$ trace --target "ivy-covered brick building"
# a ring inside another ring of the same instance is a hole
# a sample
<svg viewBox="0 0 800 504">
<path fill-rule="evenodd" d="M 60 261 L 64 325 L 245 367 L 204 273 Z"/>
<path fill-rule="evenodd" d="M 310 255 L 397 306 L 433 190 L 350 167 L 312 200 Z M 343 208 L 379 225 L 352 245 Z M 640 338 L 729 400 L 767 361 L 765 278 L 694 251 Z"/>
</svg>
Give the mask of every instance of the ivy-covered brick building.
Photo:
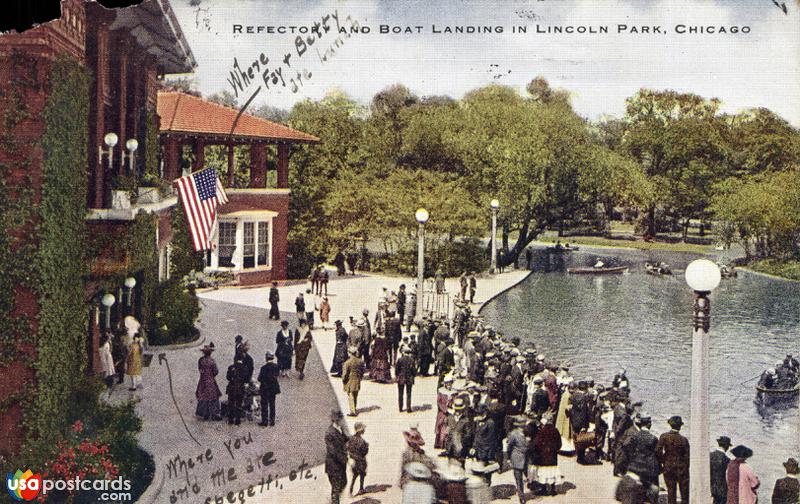
<svg viewBox="0 0 800 504">
<path fill-rule="evenodd" d="M 107 9 L 94 1 L 62 0 L 62 18 L 21 33 L 0 36 L 0 110 L 4 122 L 0 128 L 0 215 L 3 231 L 0 235 L 0 414 L 0 454 L 15 455 L 26 436 L 42 438 L 60 428 L 64 402 L 78 379 L 98 369 L 97 346 L 106 318 L 100 299 L 105 294 L 114 294 L 115 302 L 107 317 L 115 323 L 125 314 L 142 310 L 138 301 L 167 270 L 163 263 L 159 271 L 159 253 L 172 238 L 171 212 L 176 200 L 161 193 L 141 196 L 137 181 L 149 180 L 152 186 L 160 186 L 157 93 L 163 75 L 191 72 L 196 62 L 167 0 L 144 0 L 140 5 L 125 9 Z M 140 198 L 134 206 L 117 200 L 124 194 Z"/>
<path fill-rule="evenodd" d="M 146 0 L 132 8 L 108 9 L 90 0 L 62 0 L 62 18 L 21 33 L 0 36 L 0 75 L 10 76 L 0 83 L 0 226 L 0 387 L 0 455 L 16 455 L 25 441 L 47 442 L 48 434 L 63 428 L 63 405 L 84 375 L 101 372 L 98 351 L 101 335 L 108 329 L 120 331 L 127 314 L 141 320 L 150 344 L 168 332 L 169 341 L 178 326 L 192 330 L 198 302 L 178 280 L 191 270 L 223 271 L 241 284 L 259 284 L 286 278 L 289 191 L 288 163 L 291 145 L 319 142 L 314 136 L 186 94 L 161 91 L 165 75 L 190 73 L 197 65 L 168 0 Z M 226 148 L 227 165 L 214 166 L 227 189 L 229 202 L 220 209 L 213 250 L 204 256 L 192 250 L 186 222 L 173 186 L 173 179 L 212 164 L 205 152 L 217 153 Z M 235 148 L 244 161 L 234 163 Z"/>
</svg>

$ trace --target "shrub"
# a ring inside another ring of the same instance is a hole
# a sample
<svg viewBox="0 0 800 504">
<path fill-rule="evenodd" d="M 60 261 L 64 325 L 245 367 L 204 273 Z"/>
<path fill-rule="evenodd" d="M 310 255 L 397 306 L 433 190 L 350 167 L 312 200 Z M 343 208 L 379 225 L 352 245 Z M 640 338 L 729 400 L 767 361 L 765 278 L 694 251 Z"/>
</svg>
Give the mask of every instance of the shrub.
<svg viewBox="0 0 800 504">
<path fill-rule="evenodd" d="M 179 279 L 173 278 L 158 285 L 156 289 L 152 325 L 148 334 L 150 344 L 161 345 L 192 341 L 198 337 L 199 333 L 194 324 L 200 312 L 198 300 L 192 285 L 183 288 Z"/>
<path fill-rule="evenodd" d="M 150 484 L 154 476 L 155 466 L 152 457 L 138 446 L 136 436 L 142 426 L 141 419 L 135 414 L 135 404 L 132 400 L 115 406 L 107 403 L 100 398 L 106 389 L 98 377 L 88 376 L 78 382 L 63 405 L 62 416 L 67 426 L 52 437 L 55 441 L 46 444 L 28 445 L 31 450 L 19 456 L 11 466 L 30 467 L 42 467 L 42 477 L 57 479 L 69 479 L 78 476 L 88 479 L 122 478 L 131 481 L 131 492 L 134 503 Z M 63 492 L 49 492 L 45 502 L 65 502 L 75 504 L 87 504 L 97 502 L 98 495 L 91 491 L 82 491 L 73 495 Z"/>
</svg>

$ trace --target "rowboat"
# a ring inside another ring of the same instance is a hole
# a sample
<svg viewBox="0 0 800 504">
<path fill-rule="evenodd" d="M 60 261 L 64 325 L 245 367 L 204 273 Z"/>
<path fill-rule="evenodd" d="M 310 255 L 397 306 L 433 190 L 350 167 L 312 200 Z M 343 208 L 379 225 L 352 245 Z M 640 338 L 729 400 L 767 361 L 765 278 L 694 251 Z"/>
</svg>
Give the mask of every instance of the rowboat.
<svg viewBox="0 0 800 504">
<path fill-rule="evenodd" d="M 672 275 L 672 271 L 668 267 L 655 264 L 645 263 L 645 269 L 646 273 L 653 275 L 659 276 L 666 275 Z"/>
<path fill-rule="evenodd" d="M 757 400 L 761 402 L 764 406 L 777 405 L 784 403 L 794 403 L 800 395 L 800 382 L 793 387 L 794 388 L 784 389 L 767 388 L 760 386 L 756 386 L 757 394 Z"/>
<path fill-rule="evenodd" d="M 756 386 L 756 389 L 759 394 L 763 394 L 775 397 L 782 397 L 789 398 L 800 395 L 800 382 L 793 387 L 794 388 L 784 389 L 767 388 L 760 386 Z"/>
<path fill-rule="evenodd" d="M 619 274 L 623 273 L 628 270 L 627 266 L 621 266 L 617 267 L 602 267 L 596 268 L 592 267 L 578 268 L 570 268 L 566 271 L 571 274 Z"/>
<path fill-rule="evenodd" d="M 579 250 L 579 247 L 575 247 L 571 246 L 568 247 L 564 246 L 548 246 L 547 248 L 546 246 L 546 251 L 551 252 L 568 252 L 575 251 Z"/>
</svg>

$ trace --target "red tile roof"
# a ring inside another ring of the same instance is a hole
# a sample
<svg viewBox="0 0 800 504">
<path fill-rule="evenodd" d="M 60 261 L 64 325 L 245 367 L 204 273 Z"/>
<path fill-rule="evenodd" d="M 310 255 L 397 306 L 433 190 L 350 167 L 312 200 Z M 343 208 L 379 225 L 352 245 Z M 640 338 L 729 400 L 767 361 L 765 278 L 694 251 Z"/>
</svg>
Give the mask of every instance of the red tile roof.
<svg viewBox="0 0 800 504">
<path fill-rule="evenodd" d="M 160 118 L 160 132 L 165 133 L 172 132 L 216 136 L 229 136 L 239 111 L 231 108 L 180 92 L 158 92 L 157 111 Z M 303 143 L 319 142 L 319 138 L 265 119 L 242 113 L 237 122 L 232 136 L 236 138 L 263 139 Z"/>
</svg>

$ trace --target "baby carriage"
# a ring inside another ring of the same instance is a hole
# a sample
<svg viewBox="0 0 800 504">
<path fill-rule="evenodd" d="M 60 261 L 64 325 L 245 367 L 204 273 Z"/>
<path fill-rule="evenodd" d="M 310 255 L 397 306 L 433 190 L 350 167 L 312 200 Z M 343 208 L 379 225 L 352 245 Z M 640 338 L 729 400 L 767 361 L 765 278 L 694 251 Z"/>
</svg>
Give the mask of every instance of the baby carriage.
<svg viewBox="0 0 800 504">
<path fill-rule="evenodd" d="M 254 380 L 245 385 L 244 397 L 242 405 L 244 415 L 248 421 L 251 421 L 260 414 L 260 389 L 258 383 Z"/>
</svg>

